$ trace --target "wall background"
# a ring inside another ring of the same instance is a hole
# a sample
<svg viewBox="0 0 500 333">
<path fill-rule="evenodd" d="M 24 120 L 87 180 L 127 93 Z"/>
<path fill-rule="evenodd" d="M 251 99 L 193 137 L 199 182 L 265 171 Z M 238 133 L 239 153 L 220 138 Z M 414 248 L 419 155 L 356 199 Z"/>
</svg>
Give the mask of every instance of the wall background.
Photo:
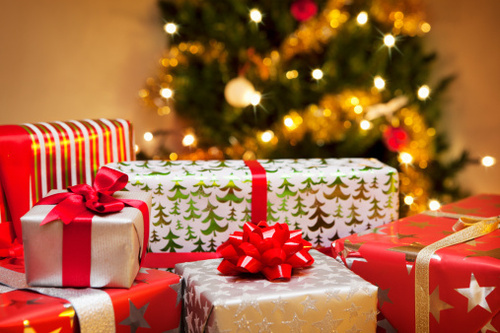
<svg viewBox="0 0 500 333">
<path fill-rule="evenodd" d="M 105 1 L 99 0 L 76 1 L 54 0 L 46 1 L 24 0 L 14 1 L 0 0 L 0 124 L 92 118 L 127 118 L 135 125 L 137 143 L 149 148 L 142 138 L 143 132 L 163 128 L 176 128 L 173 114 L 161 117 L 144 109 L 137 95 L 147 77 L 157 74 L 158 61 L 166 45 L 155 0 L 140 0 Z M 435 69 L 436 77 L 453 73 L 458 75 L 447 95 L 449 101 L 445 104 L 442 125 L 449 136 L 452 145 L 451 156 L 457 155 L 463 149 L 469 150 L 473 158 L 491 155 L 497 158 L 499 164 L 489 169 L 479 165 L 470 166 L 460 174 L 459 182 L 473 193 L 500 193 L 500 115 L 497 98 L 500 94 L 500 42 L 498 42 L 500 2 L 495 0 L 461 1 L 442 0 L 428 2 L 428 19 L 433 30 L 428 34 L 429 49 L 437 52 L 439 57 Z"/>
</svg>

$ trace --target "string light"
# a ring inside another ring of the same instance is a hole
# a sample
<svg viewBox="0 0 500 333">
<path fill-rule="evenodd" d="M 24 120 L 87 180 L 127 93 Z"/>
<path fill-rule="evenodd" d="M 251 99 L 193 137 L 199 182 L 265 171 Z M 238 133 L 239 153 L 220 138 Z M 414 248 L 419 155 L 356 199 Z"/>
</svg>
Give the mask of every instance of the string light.
<svg viewBox="0 0 500 333">
<path fill-rule="evenodd" d="M 428 98 L 430 94 L 430 89 L 427 85 L 423 85 L 418 89 L 417 93 L 418 97 L 420 100 L 424 100 Z"/>
<path fill-rule="evenodd" d="M 363 25 L 367 23 L 368 19 L 368 14 L 364 11 L 363 11 L 358 14 L 357 18 L 356 18 L 359 25 Z"/>
<path fill-rule="evenodd" d="M 266 143 L 270 142 L 274 137 L 274 132 L 270 130 L 266 130 L 268 131 L 263 132 L 260 137 L 263 142 Z"/>
<path fill-rule="evenodd" d="M 177 25 L 173 23 L 166 23 L 164 26 L 164 30 L 169 34 L 173 34 L 177 32 Z"/>
<path fill-rule="evenodd" d="M 360 123 L 360 125 L 361 129 L 366 130 L 370 129 L 371 127 L 371 123 L 367 120 L 362 120 Z"/>
<path fill-rule="evenodd" d="M 406 152 L 403 152 L 399 154 L 399 158 L 401 162 L 401 163 L 406 164 L 411 164 L 413 160 L 413 156 L 410 154 Z"/>
<path fill-rule="evenodd" d="M 293 119 L 289 116 L 285 116 L 284 119 L 284 124 L 287 128 L 291 128 L 295 126 Z"/>
<path fill-rule="evenodd" d="M 490 156 L 486 156 L 482 158 L 481 163 L 482 165 L 486 167 L 490 167 L 496 164 L 496 159 L 494 157 Z"/>
<path fill-rule="evenodd" d="M 380 76 L 376 76 L 374 79 L 374 86 L 379 90 L 383 90 L 385 87 L 385 80 Z"/>
<path fill-rule="evenodd" d="M 165 98 L 168 99 L 172 97 L 173 95 L 173 90 L 172 90 L 168 88 L 162 88 L 160 91 L 160 95 Z"/>
<path fill-rule="evenodd" d="M 169 159 L 173 161 L 177 160 L 178 158 L 178 154 L 174 152 L 173 152 L 169 154 Z"/>
<path fill-rule="evenodd" d="M 287 71 L 286 76 L 287 79 L 293 79 L 298 77 L 298 71 L 296 70 L 289 70 L 291 71 Z"/>
<path fill-rule="evenodd" d="M 194 135 L 190 134 L 186 134 L 188 135 L 185 135 L 182 141 L 182 144 L 185 146 L 190 146 L 194 144 L 195 140 L 195 139 Z"/>
<path fill-rule="evenodd" d="M 250 104 L 254 105 L 252 106 L 256 106 L 260 103 L 261 99 L 261 94 L 258 92 L 253 92 L 250 96 Z"/>
<path fill-rule="evenodd" d="M 254 9 L 250 10 L 250 18 L 253 22 L 258 23 L 260 23 L 262 20 L 262 16 L 261 12 L 257 9 Z"/>
<path fill-rule="evenodd" d="M 323 78 L 323 71 L 320 69 L 314 69 L 311 73 L 312 77 L 317 80 L 319 80 Z"/>
<path fill-rule="evenodd" d="M 363 107 L 360 105 L 356 105 L 354 108 L 354 112 L 357 114 L 361 114 L 363 111 Z"/>
<path fill-rule="evenodd" d="M 432 211 L 436 211 L 440 209 L 441 208 L 441 204 L 436 200 L 431 200 L 429 203 L 429 209 Z"/>
<path fill-rule="evenodd" d="M 144 140 L 149 142 L 150 141 L 154 140 L 153 139 L 153 134 L 150 132 L 145 132 L 143 138 L 144 136 Z"/>
<path fill-rule="evenodd" d="M 404 203 L 409 206 L 413 204 L 414 202 L 414 198 L 410 195 L 408 195 L 404 197 Z"/>
<path fill-rule="evenodd" d="M 396 43 L 395 37 L 391 34 L 386 34 L 383 39 L 385 45 L 390 48 L 395 46 L 395 41 Z"/>
</svg>

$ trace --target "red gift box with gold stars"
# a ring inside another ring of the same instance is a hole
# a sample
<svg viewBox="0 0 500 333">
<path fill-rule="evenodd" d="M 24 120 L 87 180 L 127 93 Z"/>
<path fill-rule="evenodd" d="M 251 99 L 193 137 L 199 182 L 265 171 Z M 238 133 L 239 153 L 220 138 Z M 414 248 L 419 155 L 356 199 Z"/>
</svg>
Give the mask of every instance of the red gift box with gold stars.
<svg viewBox="0 0 500 333">
<path fill-rule="evenodd" d="M 124 289 L 108 288 L 90 291 L 109 294 L 111 317 L 115 319 L 113 324 L 107 326 L 103 331 L 116 332 L 151 332 L 178 331 L 180 324 L 182 305 L 181 277 L 169 272 L 142 268 L 138 274 L 134 283 L 130 289 Z M 0 263 L 0 282 L 0 332 L 91 332 L 97 330 L 95 325 L 82 323 L 82 317 L 72 298 L 71 301 L 37 292 L 33 290 L 22 290 L 6 286 L 5 282 L 11 274 L 23 276 L 22 260 L 16 259 L 3 259 Z M 38 288 L 37 291 L 44 292 L 48 290 L 62 291 L 75 290 L 85 293 L 90 288 L 80 289 L 58 288 Z M 98 310 L 91 314 L 91 321 L 96 321 L 99 315 Z M 98 303 L 89 305 L 98 308 Z"/>
<path fill-rule="evenodd" d="M 500 332 L 500 231 L 498 227 L 500 211 L 500 195 L 478 195 L 442 207 L 437 212 L 428 212 L 404 218 L 392 223 L 336 241 L 332 244 L 334 256 L 343 261 L 351 270 L 378 287 L 379 309 L 385 319 L 378 325 L 389 331 L 396 330 L 402 332 L 426 331 L 435 332 Z"/>
</svg>

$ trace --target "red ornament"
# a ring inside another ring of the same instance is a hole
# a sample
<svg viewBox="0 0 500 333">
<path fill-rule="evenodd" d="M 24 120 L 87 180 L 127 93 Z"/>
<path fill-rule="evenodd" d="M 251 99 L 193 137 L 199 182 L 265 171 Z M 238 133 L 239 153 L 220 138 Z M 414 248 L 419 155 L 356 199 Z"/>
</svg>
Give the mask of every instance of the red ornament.
<svg viewBox="0 0 500 333">
<path fill-rule="evenodd" d="M 403 129 L 399 127 L 394 127 L 390 126 L 384 131 L 383 135 L 384 141 L 386 145 L 389 150 L 394 152 L 399 151 L 408 145 L 409 141 L 409 136 L 407 132 Z"/>
<path fill-rule="evenodd" d="M 270 227 L 263 221 L 256 225 L 247 221 L 243 228 L 243 232 L 237 231 L 231 235 L 228 240 L 218 247 L 217 252 L 224 259 L 218 267 L 218 270 L 225 275 L 238 275 L 242 273 L 262 273 L 270 281 L 278 279 L 290 279 L 292 268 L 311 266 L 314 260 L 309 253 L 312 244 L 302 239 L 302 230 L 289 231 L 287 223 L 277 223 Z"/>
<path fill-rule="evenodd" d="M 291 13 L 294 18 L 299 21 L 303 21 L 307 20 L 317 14 L 318 8 L 317 4 L 312 0 L 297 0 L 291 5 L 290 10 Z"/>
</svg>

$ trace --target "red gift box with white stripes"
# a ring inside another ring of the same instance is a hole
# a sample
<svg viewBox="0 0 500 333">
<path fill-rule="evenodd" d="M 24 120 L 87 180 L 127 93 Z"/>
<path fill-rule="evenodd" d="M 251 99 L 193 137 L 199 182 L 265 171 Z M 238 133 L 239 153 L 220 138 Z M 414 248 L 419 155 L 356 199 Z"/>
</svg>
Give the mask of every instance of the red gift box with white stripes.
<svg viewBox="0 0 500 333">
<path fill-rule="evenodd" d="M 20 218 L 40 199 L 52 189 L 63 189 L 69 186 L 84 183 L 91 184 L 99 167 L 112 162 L 135 160 L 134 149 L 133 129 L 129 121 L 121 119 L 102 119 L 92 120 L 88 119 L 81 121 L 73 120 L 69 121 L 43 122 L 31 124 L 13 125 L 0 125 L 0 222 L 12 221 L 15 235 L 20 243 L 22 239 Z"/>
</svg>

